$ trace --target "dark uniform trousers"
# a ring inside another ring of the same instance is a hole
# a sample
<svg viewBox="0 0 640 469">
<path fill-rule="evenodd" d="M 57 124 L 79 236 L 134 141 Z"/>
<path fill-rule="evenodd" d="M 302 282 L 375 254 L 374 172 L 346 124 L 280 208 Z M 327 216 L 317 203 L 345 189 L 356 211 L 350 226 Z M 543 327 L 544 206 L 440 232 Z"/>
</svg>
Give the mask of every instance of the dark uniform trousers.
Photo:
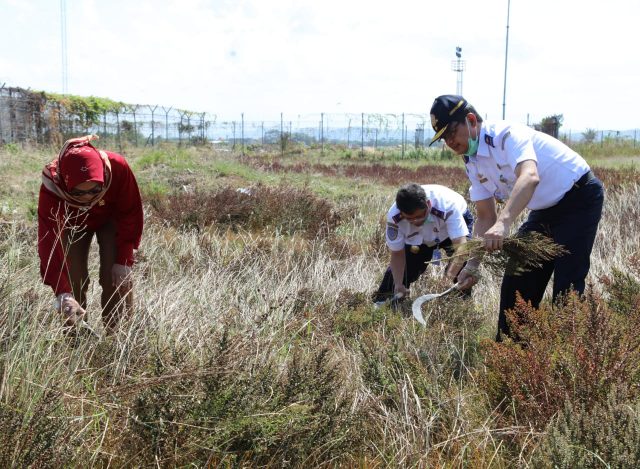
<svg viewBox="0 0 640 469">
<path fill-rule="evenodd" d="M 581 294 L 585 291 L 585 282 L 590 266 L 590 257 L 602 211 L 604 196 L 604 190 L 601 182 L 589 171 L 571 188 L 557 204 L 547 209 L 531 211 L 526 221 L 519 229 L 520 233 L 535 231 L 551 237 L 556 243 L 565 247 L 570 253 L 546 263 L 542 267 L 517 276 L 505 275 L 502 281 L 497 340 L 501 341 L 501 334 L 510 335 L 505 312 L 515 306 L 516 292 L 520 293 L 523 299 L 531 302 L 532 306 L 538 308 L 552 273 L 554 274 L 553 291 L 553 300 L 572 289 Z"/>
<path fill-rule="evenodd" d="M 433 246 L 428 246 L 424 244 L 417 246 L 420 250 L 416 253 L 411 252 L 411 245 L 405 245 L 405 257 L 406 263 L 403 281 L 403 285 L 407 288 L 423 274 L 427 268 L 427 264 L 432 258 L 434 250 L 438 248 L 444 249 L 448 256 L 452 256 L 455 250 L 451 240 L 448 238 Z M 389 265 L 384 275 L 379 288 L 373 298 L 374 302 L 384 301 L 394 296 L 394 279 Z M 472 232 L 474 219 L 468 209 L 463 215 L 470 233 Z M 469 295 L 470 291 L 465 293 Z"/>
<path fill-rule="evenodd" d="M 69 275 L 74 297 L 82 307 L 86 309 L 87 303 L 86 295 L 90 282 L 88 271 L 88 258 L 92 239 L 95 233 L 98 242 L 100 263 L 99 272 L 99 283 L 102 289 L 101 302 L 103 323 L 106 327 L 113 328 L 123 316 L 130 313 L 133 299 L 132 291 L 120 289 L 112 285 L 112 276 L 111 271 L 116 259 L 116 224 L 110 220 L 94 232 L 86 230 L 69 232 L 65 231 L 64 241 Z"/>
</svg>

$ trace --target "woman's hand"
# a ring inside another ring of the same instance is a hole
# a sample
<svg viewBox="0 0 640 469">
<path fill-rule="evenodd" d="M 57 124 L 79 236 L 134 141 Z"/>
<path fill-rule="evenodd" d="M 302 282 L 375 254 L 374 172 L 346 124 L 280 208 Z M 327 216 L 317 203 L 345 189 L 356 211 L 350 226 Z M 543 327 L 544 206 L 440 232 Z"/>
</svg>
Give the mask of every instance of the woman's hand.
<svg viewBox="0 0 640 469">
<path fill-rule="evenodd" d="M 65 326 L 71 327 L 75 325 L 84 319 L 86 312 L 82 307 L 75 299 L 72 295 L 68 294 L 64 294 L 60 300 L 60 311 L 62 314 L 65 321 Z"/>
<path fill-rule="evenodd" d="M 117 288 L 127 291 L 131 288 L 132 284 L 131 274 L 132 272 L 132 268 L 128 266 L 119 264 L 114 264 L 112 268 L 112 285 Z"/>
</svg>

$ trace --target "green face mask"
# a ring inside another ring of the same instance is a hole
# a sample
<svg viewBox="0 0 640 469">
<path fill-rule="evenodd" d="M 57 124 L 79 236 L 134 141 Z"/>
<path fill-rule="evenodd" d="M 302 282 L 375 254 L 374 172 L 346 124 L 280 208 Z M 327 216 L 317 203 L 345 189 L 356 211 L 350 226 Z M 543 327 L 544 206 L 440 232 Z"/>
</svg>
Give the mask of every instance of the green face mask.
<svg viewBox="0 0 640 469">
<path fill-rule="evenodd" d="M 464 156 L 466 156 L 470 157 L 471 156 L 475 156 L 477 153 L 479 145 L 479 130 L 476 134 L 476 138 L 474 139 L 471 138 L 471 128 L 469 124 L 468 119 L 465 119 L 469 134 L 468 143 L 468 149 Z"/>
</svg>

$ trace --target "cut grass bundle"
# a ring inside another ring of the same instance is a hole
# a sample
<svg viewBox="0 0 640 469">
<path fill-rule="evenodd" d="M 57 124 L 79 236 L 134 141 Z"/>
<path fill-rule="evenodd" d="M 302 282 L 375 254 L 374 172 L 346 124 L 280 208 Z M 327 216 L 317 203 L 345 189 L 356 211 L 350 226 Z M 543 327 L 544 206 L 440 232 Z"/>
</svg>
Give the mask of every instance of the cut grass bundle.
<svg viewBox="0 0 640 469">
<path fill-rule="evenodd" d="M 506 237 L 501 250 L 490 252 L 485 250 L 483 238 L 476 238 L 468 241 L 457 248 L 455 253 L 450 258 L 462 258 L 467 259 L 474 258 L 479 259 L 488 270 L 497 275 L 501 275 L 503 271 L 508 275 L 520 275 L 525 272 L 542 267 L 545 263 L 570 252 L 562 246 L 557 244 L 549 237 L 537 232 L 529 232 Z"/>
</svg>

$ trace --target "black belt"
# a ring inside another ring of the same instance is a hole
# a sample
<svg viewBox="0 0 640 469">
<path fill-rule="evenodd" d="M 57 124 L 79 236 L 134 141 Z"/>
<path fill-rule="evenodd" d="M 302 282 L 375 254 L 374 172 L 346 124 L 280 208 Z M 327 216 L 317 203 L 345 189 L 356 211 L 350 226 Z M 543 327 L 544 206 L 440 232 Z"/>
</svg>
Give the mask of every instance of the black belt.
<svg viewBox="0 0 640 469">
<path fill-rule="evenodd" d="M 586 185 L 588 182 L 595 178 L 595 177 L 594 173 L 590 170 L 586 173 L 575 182 L 570 190 L 579 189 Z"/>
</svg>

